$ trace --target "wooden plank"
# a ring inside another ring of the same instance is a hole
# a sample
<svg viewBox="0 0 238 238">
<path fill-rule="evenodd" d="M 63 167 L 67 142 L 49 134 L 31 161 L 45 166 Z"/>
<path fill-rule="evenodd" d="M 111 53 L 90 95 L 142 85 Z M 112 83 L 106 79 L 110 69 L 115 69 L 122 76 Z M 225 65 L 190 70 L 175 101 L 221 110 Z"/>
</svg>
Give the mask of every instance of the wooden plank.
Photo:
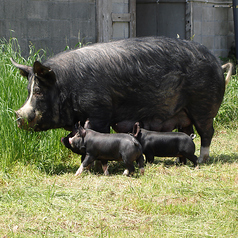
<svg viewBox="0 0 238 238">
<path fill-rule="evenodd" d="M 129 11 L 131 15 L 130 28 L 130 37 L 136 37 L 136 0 L 130 0 L 130 2 Z"/>
<path fill-rule="evenodd" d="M 97 25 L 98 23 L 97 29 L 98 29 L 97 33 L 98 37 L 98 42 L 109 42 L 112 37 L 112 21 L 111 16 L 112 8 L 112 4 L 111 0 L 97 0 Z"/>
<path fill-rule="evenodd" d="M 129 37 L 136 37 L 136 0 L 129 0 L 129 13 L 118 14 L 116 13 L 112 13 L 112 0 L 96 0 L 97 22 L 97 41 L 100 42 L 108 42 L 112 39 L 113 29 L 113 22 L 128 22 L 129 24 Z"/>
<path fill-rule="evenodd" d="M 112 13 L 112 21 L 115 22 L 130 22 L 131 20 L 131 15 L 130 13 L 122 14 L 118 14 Z"/>
</svg>

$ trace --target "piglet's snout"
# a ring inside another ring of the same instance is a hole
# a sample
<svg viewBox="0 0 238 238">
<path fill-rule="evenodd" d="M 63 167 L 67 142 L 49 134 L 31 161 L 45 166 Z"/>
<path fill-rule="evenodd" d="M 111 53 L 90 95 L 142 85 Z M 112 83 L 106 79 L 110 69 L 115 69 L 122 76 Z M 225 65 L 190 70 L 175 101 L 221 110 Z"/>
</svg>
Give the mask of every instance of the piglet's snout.
<svg viewBox="0 0 238 238">
<path fill-rule="evenodd" d="M 69 143 L 72 144 L 72 138 L 69 138 Z"/>
</svg>

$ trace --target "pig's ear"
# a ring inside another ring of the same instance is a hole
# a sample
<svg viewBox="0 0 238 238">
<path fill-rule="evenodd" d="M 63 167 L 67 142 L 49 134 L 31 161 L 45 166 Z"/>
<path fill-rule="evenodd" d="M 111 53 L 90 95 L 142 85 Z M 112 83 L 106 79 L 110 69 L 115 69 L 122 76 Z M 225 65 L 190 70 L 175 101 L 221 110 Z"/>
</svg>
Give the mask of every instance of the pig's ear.
<svg viewBox="0 0 238 238">
<path fill-rule="evenodd" d="M 84 138 L 86 135 L 86 131 L 80 124 L 79 127 L 79 132 L 81 137 Z"/>
<path fill-rule="evenodd" d="M 136 122 L 133 127 L 133 131 L 132 134 L 136 137 L 137 137 L 140 131 L 140 127 L 139 122 Z"/>
<path fill-rule="evenodd" d="M 14 61 L 13 58 L 10 58 L 11 61 L 13 65 L 19 69 L 20 70 L 20 74 L 25 77 L 28 77 L 29 73 L 32 72 L 32 67 L 24 65 L 19 64 Z"/>
<path fill-rule="evenodd" d="M 90 129 L 91 127 L 89 119 L 87 119 L 84 125 L 85 130 L 86 129 Z"/>
<path fill-rule="evenodd" d="M 35 61 L 33 67 L 33 71 L 36 77 L 41 81 L 47 85 L 51 86 L 55 83 L 56 79 L 55 74 L 52 69 L 43 65 L 38 61 Z"/>
</svg>

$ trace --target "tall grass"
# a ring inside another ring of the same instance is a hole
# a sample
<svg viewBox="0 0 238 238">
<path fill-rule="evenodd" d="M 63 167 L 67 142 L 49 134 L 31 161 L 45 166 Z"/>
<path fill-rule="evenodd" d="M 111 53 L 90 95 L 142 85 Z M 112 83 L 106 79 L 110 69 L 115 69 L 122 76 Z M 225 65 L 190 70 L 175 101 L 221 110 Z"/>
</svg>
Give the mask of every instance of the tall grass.
<svg viewBox="0 0 238 238">
<path fill-rule="evenodd" d="M 27 97 L 27 86 L 28 82 L 26 78 L 21 77 L 17 69 L 10 63 L 10 57 L 14 58 L 19 63 L 28 65 L 32 65 L 35 60 L 42 60 L 46 55 L 45 51 L 41 50 L 36 50 L 31 44 L 29 57 L 25 60 L 21 55 L 21 51 L 17 39 L 12 38 L 8 41 L 1 39 L 0 42 L 0 134 L 1 138 L 0 155 L 0 168 L 4 171 L 8 170 L 16 161 L 26 163 L 35 163 L 40 170 L 45 170 L 48 172 L 56 172 L 58 166 L 67 166 L 61 161 L 68 157 L 68 151 L 60 144 L 60 138 L 68 133 L 63 130 L 49 130 L 51 131 L 37 133 L 29 131 L 25 131 L 18 128 L 16 123 L 16 119 L 14 111 L 20 108 L 26 99 Z"/>
<path fill-rule="evenodd" d="M 238 79 L 237 74 L 232 76 L 230 81 L 226 88 L 224 97 L 223 102 L 215 119 L 216 124 L 226 126 L 224 127 L 237 128 L 238 126 Z"/>
</svg>

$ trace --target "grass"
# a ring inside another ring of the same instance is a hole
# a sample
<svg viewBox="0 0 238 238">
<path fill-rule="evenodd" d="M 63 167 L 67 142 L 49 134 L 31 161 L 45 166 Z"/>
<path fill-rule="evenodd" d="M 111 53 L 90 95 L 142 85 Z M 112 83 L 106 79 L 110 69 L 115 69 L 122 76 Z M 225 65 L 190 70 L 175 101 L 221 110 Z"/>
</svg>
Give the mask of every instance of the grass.
<svg viewBox="0 0 238 238">
<path fill-rule="evenodd" d="M 0 159 L 0 237 L 236 237 L 238 233 L 238 148 L 237 106 L 238 80 L 235 75 L 227 87 L 223 103 L 215 120 L 216 131 L 212 143 L 209 163 L 201 165 L 199 169 L 194 169 L 190 163 L 186 166 L 174 166 L 174 158 L 156 158 L 154 165 L 147 165 L 144 177 L 137 174 L 132 177 L 122 177 L 123 167 L 121 163 L 113 162 L 109 166 L 110 177 L 103 176 L 101 172 L 85 172 L 79 177 L 73 176 L 79 165 L 80 157 L 72 153 L 60 143 L 60 138 L 68 133 L 63 130 L 53 130 L 37 133 L 21 130 L 16 125 L 14 111 L 22 105 L 27 96 L 27 81 L 19 76 L 18 72 L 11 64 L 9 58 L 13 57 L 17 62 L 31 65 L 34 60 L 40 60 L 46 56 L 44 50 L 37 51 L 32 45 L 29 59 L 22 58 L 16 39 L 0 40 L 0 130 L 1 136 Z M 200 140 L 198 136 L 194 141 L 197 149 L 195 154 L 199 154 Z"/>
<path fill-rule="evenodd" d="M 10 57 L 12 57 L 19 63 L 30 65 L 36 60 L 42 60 L 45 56 L 45 52 L 42 50 L 37 51 L 31 44 L 30 49 L 30 57 L 26 60 L 21 57 L 17 39 L 11 38 L 8 43 L 5 39 L 0 41 L 0 111 L 1 114 L 0 119 L 1 142 L 0 151 L 1 160 L 0 165 L 1 170 L 6 171 L 12 167 L 16 161 L 20 161 L 26 164 L 31 163 L 36 164 L 39 169 L 48 173 L 52 172 L 56 173 L 57 168 L 63 166 L 67 166 L 64 160 L 68 158 L 68 153 L 66 149 L 62 147 L 60 140 L 61 137 L 68 133 L 63 130 L 51 130 L 47 132 L 34 133 L 21 130 L 17 127 L 15 113 L 13 112 L 22 106 L 27 97 L 27 86 L 28 82 L 26 78 L 20 77 L 18 70 L 10 63 Z M 14 52 L 13 48 L 18 50 Z"/>
<path fill-rule="evenodd" d="M 80 177 L 76 177 L 71 173 L 63 173 L 59 175 L 51 175 L 41 172 L 33 166 L 26 166 L 19 163 L 8 173 L 1 174 L 0 179 L 1 189 L 0 212 L 0 235 L 10 237 L 235 237 L 238 231 L 238 174 L 237 151 L 223 154 L 223 150 L 230 151 L 229 146 L 237 142 L 237 137 L 219 151 L 220 145 L 216 140 L 221 142 L 232 136 L 233 132 L 227 132 L 223 134 L 216 134 L 210 163 L 200 166 L 199 170 L 188 166 L 177 167 L 173 165 L 170 159 L 157 159 L 155 164 L 147 166 L 145 175 L 137 177 L 125 177 L 117 172 L 108 177 L 93 173 L 85 173 Z"/>
</svg>

